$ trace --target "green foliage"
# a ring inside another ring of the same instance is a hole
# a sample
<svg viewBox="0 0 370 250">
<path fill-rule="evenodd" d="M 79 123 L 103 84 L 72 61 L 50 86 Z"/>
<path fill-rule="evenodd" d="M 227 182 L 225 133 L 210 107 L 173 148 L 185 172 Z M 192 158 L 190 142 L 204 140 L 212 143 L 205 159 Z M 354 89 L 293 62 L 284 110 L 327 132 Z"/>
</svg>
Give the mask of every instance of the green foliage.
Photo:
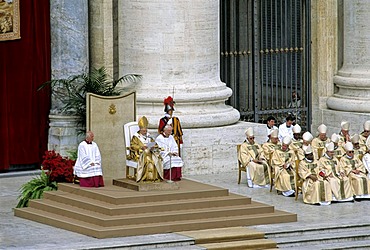
<svg viewBox="0 0 370 250">
<path fill-rule="evenodd" d="M 53 89 L 53 91 L 65 104 L 62 110 L 63 113 L 70 115 L 74 115 L 79 116 L 78 125 L 84 127 L 86 123 L 86 93 L 91 93 L 103 96 L 116 96 L 121 94 L 126 89 L 118 85 L 122 83 L 134 83 L 141 79 L 142 75 L 130 74 L 123 76 L 117 80 L 110 80 L 105 67 L 102 67 L 98 69 L 93 68 L 90 72 L 72 76 L 65 79 L 58 79 L 49 81 L 41 85 L 38 90 L 50 85 Z M 67 92 L 67 96 L 65 96 L 65 91 Z"/>
<path fill-rule="evenodd" d="M 78 154 L 78 150 L 76 149 L 77 150 L 73 150 L 67 151 L 68 157 L 70 159 L 74 161 L 78 160 L 77 159 Z"/>
<path fill-rule="evenodd" d="M 57 190 L 57 182 L 53 181 L 54 182 L 50 182 L 49 177 L 44 171 L 42 171 L 40 176 L 38 176 L 34 178 L 30 181 L 22 185 L 20 189 L 21 195 L 18 197 L 19 201 L 16 207 L 18 208 L 27 207 L 30 199 L 41 199 L 44 191 L 48 191 Z"/>
</svg>

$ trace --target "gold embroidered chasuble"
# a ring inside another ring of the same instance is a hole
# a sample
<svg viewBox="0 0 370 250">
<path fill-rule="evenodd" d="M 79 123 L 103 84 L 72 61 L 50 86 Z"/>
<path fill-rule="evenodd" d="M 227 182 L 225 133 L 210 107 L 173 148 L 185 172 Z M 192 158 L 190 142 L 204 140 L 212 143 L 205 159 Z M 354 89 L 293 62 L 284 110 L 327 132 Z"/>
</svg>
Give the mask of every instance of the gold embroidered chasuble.
<svg viewBox="0 0 370 250">
<path fill-rule="evenodd" d="M 269 184 L 270 169 L 266 161 L 261 145 L 254 143 L 253 145 L 247 142 L 245 142 L 241 145 L 239 153 L 238 158 L 242 165 L 248 168 L 251 179 L 254 184 L 262 186 Z M 253 160 L 258 160 L 261 162 L 253 162 Z"/>
<path fill-rule="evenodd" d="M 370 190 L 370 181 L 367 176 L 366 174 L 367 172 L 361 160 L 357 157 L 350 158 L 345 155 L 340 159 L 339 164 L 340 169 L 342 169 L 349 178 L 352 186 L 352 188 L 354 195 L 358 195 L 369 194 Z M 358 170 L 361 171 L 357 174 L 356 174 L 352 172 L 354 170 Z"/>
<path fill-rule="evenodd" d="M 320 154 L 323 155 L 325 151 L 325 148 L 326 144 L 331 142 L 330 138 L 326 138 L 326 140 L 322 140 L 318 137 L 317 137 L 312 140 L 311 146 L 314 152 L 313 151 L 315 159 L 319 159 L 319 151 L 323 152 Z"/>
<path fill-rule="evenodd" d="M 351 198 L 353 195 L 351 184 L 349 179 L 344 173 L 341 169 L 340 171 L 338 164 L 339 162 L 336 157 L 331 158 L 331 160 L 326 154 L 322 157 L 321 157 L 318 163 L 320 171 L 323 171 L 329 182 L 334 196 L 338 201 L 345 199 Z"/>
<path fill-rule="evenodd" d="M 279 142 L 276 144 L 275 144 L 271 142 L 267 142 L 263 144 L 262 147 L 264 155 L 268 163 L 269 161 L 270 163 L 270 154 L 271 156 L 273 152 L 278 149 L 281 148 L 281 143 Z"/>
<path fill-rule="evenodd" d="M 272 167 L 274 170 L 275 176 L 274 178 L 275 188 L 280 191 L 287 191 L 295 189 L 295 162 L 296 158 L 295 154 L 293 150 L 288 149 L 284 151 L 280 148 L 275 150 L 272 156 L 271 163 Z M 288 168 L 284 168 L 284 164 L 288 164 Z"/>
<path fill-rule="evenodd" d="M 138 132 L 132 138 L 130 144 L 130 159 L 134 160 L 138 162 L 136 178 L 136 182 L 154 182 L 163 180 L 163 166 L 161 157 L 158 149 L 154 149 L 152 150 L 148 148 L 144 150 L 142 148 L 150 142 L 154 142 L 153 138 L 141 136 Z"/>
<path fill-rule="evenodd" d="M 332 194 L 331 187 L 329 181 L 324 180 L 319 174 L 320 172 L 316 159 L 310 162 L 305 159 L 300 162 L 298 171 L 299 175 L 304 181 L 302 187 L 303 199 L 304 203 L 312 204 L 316 204 L 320 202 L 326 202 L 332 200 Z M 316 176 L 318 180 L 314 181 L 310 178 L 308 178 L 311 174 Z"/>
</svg>

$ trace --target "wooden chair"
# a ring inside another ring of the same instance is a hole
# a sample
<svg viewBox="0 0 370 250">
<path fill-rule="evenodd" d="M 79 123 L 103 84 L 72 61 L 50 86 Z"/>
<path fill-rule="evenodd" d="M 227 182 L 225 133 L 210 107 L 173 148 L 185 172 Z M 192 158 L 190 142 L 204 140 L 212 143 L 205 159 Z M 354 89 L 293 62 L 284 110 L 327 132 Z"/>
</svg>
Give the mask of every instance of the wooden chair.
<svg viewBox="0 0 370 250">
<path fill-rule="evenodd" d="M 296 160 L 295 161 L 295 200 L 299 199 L 298 198 L 299 193 L 302 189 L 303 182 L 303 178 L 302 180 L 299 175 L 299 170 L 298 172 L 299 168 L 300 160 L 298 159 Z"/>
<path fill-rule="evenodd" d="M 125 147 L 126 145 L 126 178 L 131 179 L 135 179 L 137 166 L 138 164 L 136 161 L 129 159 L 130 151 L 130 143 L 133 136 L 139 129 L 138 123 L 136 122 L 129 122 L 124 125 Z M 134 174 L 132 175 L 130 175 L 130 168 L 134 169 Z"/>
<path fill-rule="evenodd" d="M 238 160 L 237 158 L 238 164 L 238 184 L 240 184 L 242 172 L 246 172 L 246 166 L 245 168 L 239 160 L 239 154 L 241 146 L 241 144 L 238 144 L 237 147 L 237 156 Z"/>
</svg>

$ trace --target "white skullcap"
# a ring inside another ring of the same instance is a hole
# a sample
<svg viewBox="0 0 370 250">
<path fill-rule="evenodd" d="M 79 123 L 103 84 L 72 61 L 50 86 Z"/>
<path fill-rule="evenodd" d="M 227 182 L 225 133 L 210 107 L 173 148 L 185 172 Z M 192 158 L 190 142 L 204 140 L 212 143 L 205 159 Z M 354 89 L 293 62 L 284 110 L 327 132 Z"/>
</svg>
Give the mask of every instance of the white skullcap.
<svg viewBox="0 0 370 250">
<path fill-rule="evenodd" d="M 354 134 L 351 138 L 351 142 L 354 144 L 359 143 L 359 139 L 360 139 L 358 134 Z"/>
<path fill-rule="evenodd" d="M 297 124 L 295 125 L 294 125 L 292 129 L 293 131 L 293 133 L 301 133 L 301 126 Z"/>
<path fill-rule="evenodd" d="M 369 136 L 366 141 L 366 145 L 367 149 L 370 149 L 370 136 Z"/>
<path fill-rule="evenodd" d="M 273 129 L 270 134 L 270 138 L 278 138 L 278 129 Z"/>
<path fill-rule="evenodd" d="M 370 120 L 366 121 L 363 125 L 364 130 L 370 130 Z"/>
<path fill-rule="evenodd" d="M 305 153 L 306 148 L 307 150 L 308 145 L 302 145 L 302 148 Z"/>
<path fill-rule="evenodd" d="M 334 143 L 332 142 L 330 142 L 325 145 L 327 151 L 334 151 Z"/>
<path fill-rule="evenodd" d="M 253 129 L 254 128 L 250 127 L 246 129 L 245 134 L 247 137 L 251 137 L 255 134 L 253 134 Z"/>
<path fill-rule="evenodd" d="M 349 131 L 350 123 L 347 121 L 342 121 L 341 123 L 341 127 L 342 129 L 347 131 L 348 129 Z"/>
<path fill-rule="evenodd" d="M 353 149 L 353 144 L 350 142 L 346 142 L 344 146 L 344 149 L 347 151 L 352 151 Z"/>
<path fill-rule="evenodd" d="M 285 136 L 283 139 L 282 143 L 286 145 L 290 145 L 291 141 L 292 140 L 290 136 Z"/>
<path fill-rule="evenodd" d="M 326 133 L 327 131 L 327 126 L 325 124 L 321 124 L 318 128 L 318 132 L 321 133 Z"/>
<path fill-rule="evenodd" d="M 302 139 L 305 141 L 308 141 L 309 142 L 313 140 L 313 135 L 309 132 L 308 131 L 306 132 L 302 135 Z"/>
<path fill-rule="evenodd" d="M 339 141 L 339 135 L 335 133 L 333 133 L 331 137 L 331 141 L 335 143 L 338 143 Z"/>
<path fill-rule="evenodd" d="M 312 149 L 310 145 L 308 145 L 304 150 L 305 154 L 309 154 L 313 153 Z"/>
</svg>

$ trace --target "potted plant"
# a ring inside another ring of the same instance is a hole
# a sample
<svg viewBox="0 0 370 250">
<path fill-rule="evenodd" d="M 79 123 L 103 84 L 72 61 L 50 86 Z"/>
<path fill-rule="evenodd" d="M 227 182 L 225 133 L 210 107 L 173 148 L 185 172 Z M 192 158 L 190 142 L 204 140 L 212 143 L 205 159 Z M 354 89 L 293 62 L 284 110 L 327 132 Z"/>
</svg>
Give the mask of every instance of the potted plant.
<svg viewBox="0 0 370 250">
<path fill-rule="evenodd" d="M 53 150 L 49 151 L 46 151 L 43 157 L 42 168 L 41 166 L 42 171 L 40 176 L 37 176 L 28 182 L 22 185 L 20 189 L 21 193 L 19 197 L 19 201 L 16 207 L 18 208 L 23 207 L 27 207 L 30 199 L 38 199 L 42 198 L 44 191 L 50 191 L 57 190 L 58 186 L 56 185 L 60 182 L 68 182 L 70 183 L 74 181 L 73 168 L 75 161 L 67 157 L 63 157 L 58 153 Z"/>
<path fill-rule="evenodd" d="M 125 88 L 120 84 L 125 83 L 135 83 L 143 77 L 137 74 L 128 74 L 123 76 L 116 80 L 110 80 L 105 67 L 102 67 L 98 69 L 92 68 L 90 72 L 72 76 L 65 79 L 57 79 L 46 82 L 39 87 L 38 91 L 46 86 L 51 86 L 56 97 L 60 99 L 64 105 L 62 112 L 69 115 L 75 115 L 79 118 L 77 122 L 80 127 L 85 127 L 86 121 L 86 93 L 91 93 L 103 96 L 114 96 L 119 95 L 125 91 Z"/>
</svg>

